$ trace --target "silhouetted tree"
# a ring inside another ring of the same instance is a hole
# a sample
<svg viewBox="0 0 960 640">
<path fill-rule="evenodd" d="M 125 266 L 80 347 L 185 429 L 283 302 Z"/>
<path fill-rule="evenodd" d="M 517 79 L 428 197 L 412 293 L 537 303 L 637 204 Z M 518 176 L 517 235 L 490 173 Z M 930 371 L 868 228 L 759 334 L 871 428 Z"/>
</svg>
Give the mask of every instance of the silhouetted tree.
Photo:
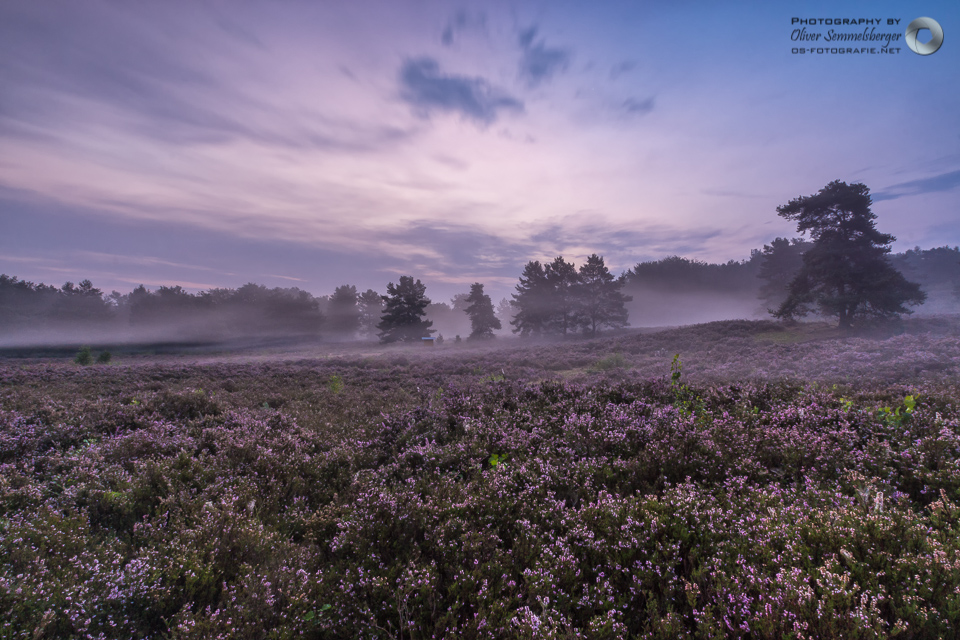
<svg viewBox="0 0 960 640">
<path fill-rule="evenodd" d="M 575 290 L 579 282 L 579 278 L 575 266 L 564 261 L 562 256 L 558 256 L 554 261 L 545 267 L 546 278 L 550 288 L 549 307 L 550 313 L 547 325 L 549 332 L 565 335 L 576 328 L 578 307 Z"/>
<path fill-rule="evenodd" d="M 344 337 L 351 337 L 359 330 L 361 312 L 358 306 L 358 299 L 356 287 L 352 285 L 343 285 L 336 288 L 327 305 L 328 328 L 331 333 Z"/>
<path fill-rule="evenodd" d="M 112 308 L 104 299 L 101 290 L 93 286 L 91 280 L 85 279 L 76 286 L 71 282 L 66 282 L 60 289 L 61 294 L 55 308 L 55 314 L 60 321 L 72 322 L 101 321 L 107 320 L 111 314 Z"/>
<path fill-rule="evenodd" d="M 960 247 L 945 246 L 924 250 L 916 247 L 903 253 L 890 256 L 891 264 L 912 281 L 920 282 L 928 296 L 927 304 L 937 301 L 955 308 L 956 299 L 960 299 Z"/>
<path fill-rule="evenodd" d="M 358 296 L 359 326 L 359 332 L 365 336 L 372 336 L 376 333 L 377 325 L 380 321 L 383 309 L 383 296 L 370 288 Z"/>
<path fill-rule="evenodd" d="M 789 239 L 777 237 L 770 245 L 764 245 L 761 255 L 761 261 L 758 276 L 763 282 L 757 296 L 766 303 L 771 309 L 779 307 L 787 297 L 789 285 L 802 266 L 802 256 L 805 250 L 809 247 L 809 243 L 800 238 Z"/>
<path fill-rule="evenodd" d="M 141 284 L 128 295 L 113 297 L 121 313 L 126 311 L 132 324 L 175 327 L 183 335 L 225 337 L 230 335 L 287 334 L 304 334 L 317 335 L 325 319 L 319 308 L 319 300 L 308 292 L 295 288 L 268 288 L 262 285 L 248 283 L 237 289 L 216 288 L 193 295 L 178 286 L 162 286 L 152 293 Z"/>
<path fill-rule="evenodd" d="M 267 322 L 261 327 L 253 327 L 253 329 L 269 333 L 295 333 L 318 334 L 325 324 L 326 318 L 320 310 L 320 301 L 309 293 L 298 288 L 276 288 L 268 290 L 267 295 L 262 302 L 263 308 L 263 315 Z"/>
<path fill-rule="evenodd" d="M 551 286 L 547 279 L 545 270 L 539 261 L 530 261 L 525 266 L 515 290 L 518 292 L 512 295 L 516 312 L 514 317 L 510 324 L 514 327 L 512 331 L 522 336 L 539 335 L 544 332 L 550 316 L 550 300 Z"/>
<path fill-rule="evenodd" d="M 494 330 L 498 330 L 502 327 L 500 320 L 496 317 L 491 299 L 483 291 L 483 285 L 475 282 L 471 287 L 470 293 L 466 300 L 469 304 L 464 310 L 470 318 L 472 330 L 469 339 L 489 339 L 494 337 Z"/>
<path fill-rule="evenodd" d="M 496 314 L 502 325 L 506 325 L 511 323 L 516 312 L 516 308 L 513 301 L 508 298 L 502 298 L 496 307 Z"/>
<path fill-rule="evenodd" d="M 397 285 L 389 283 L 387 287 L 388 295 L 383 296 L 384 308 L 381 320 L 378 326 L 380 330 L 379 337 L 382 343 L 398 341 L 417 341 L 435 331 L 429 328 L 433 322 L 423 319 L 426 307 L 431 303 L 425 295 L 425 285 L 409 276 L 401 276 Z"/>
<path fill-rule="evenodd" d="M 797 198 L 777 208 L 779 216 L 798 223 L 798 231 L 802 234 L 809 231 L 813 244 L 803 255 L 801 268 L 790 284 L 787 298 L 774 313 L 776 317 L 788 319 L 806 314 L 815 308 L 821 315 L 838 317 L 841 329 L 868 318 L 888 318 L 911 312 L 905 305 L 920 305 L 927 298 L 918 284 L 907 281 L 900 272 L 891 266 L 886 257 L 895 238 L 891 235 L 881 233 L 875 228 L 868 186 L 860 183 L 849 185 L 840 181 L 833 181 L 814 195 Z"/>
<path fill-rule="evenodd" d="M 633 299 L 621 293 L 624 282 L 623 278 L 617 279 L 610 273 L 601 256 L 592 254 L 579 269 L 578 280 L 574 287 L 578 323 L 586 334 L 596 336 L 601 327 L 614 328 L 621 328 L 628 325 L 628 314 L 624 303 Z"/>
<path fill-rule="evenodd" d="M 0 275 L 0 327 L 10 327 L 37 326 L 49 321 L 53 318 L 53 310 L 62 294 L 57 287 L 20 280 L 14 276 L 5 275 Z"/>
<path fill-rule="evenodd" d="M 466 308 L 471 304 L 469 300 L 471 293 L 457 293 L 451 299 L 450 306 L 452 310 L 460 312 L 466 312 Z"/>
<path fill-rule="evenodd" d="M 720 291 L 733 293 L 755 290 L 761 255 L 754 249 L 749 260 L 740 261 L 730 260 L 725 263 L 716 264 L 675 256 L 666 257 L 659 260 L 638 263 L 626 273 L 626 285 L 629 290 L 650 290 L 673 293 L 709 291 L 714 292 Z"/>
</svg>

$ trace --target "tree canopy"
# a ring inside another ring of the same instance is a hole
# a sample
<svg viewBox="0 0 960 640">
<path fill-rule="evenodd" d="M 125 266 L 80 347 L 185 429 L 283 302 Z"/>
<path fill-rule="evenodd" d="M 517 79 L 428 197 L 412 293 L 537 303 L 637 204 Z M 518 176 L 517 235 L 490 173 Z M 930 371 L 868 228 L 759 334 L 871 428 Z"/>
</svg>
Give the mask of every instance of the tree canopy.
<svg viewBox="0 0 960 640">
<path fill-rule="evenodd" d="M 355 285 L 343 285 L 336 288 L 327 305 L 328 325 L 328 331 L 343 338 L 352 337 L 360 327 L 361 310 L 358 305 L 358 295 Z"/>
<path fill-rule="evenodd" d="M 802 255 L 809 247 L 809 243 L 800 238 L 788 239 L 778 237 L 762 249 L 760 266 L 758 276 L 763 281 L 758 292 L 758 297 L 773 309 L 778 308 L 784 301 L 788 295 L 790 283 L 802 266 Z"/>
<path fill-rule="evenodd" d="M 358 295 L 357 299 L 357 303 L 359 314 L 359 332 L 364 336 L 373 336 L 376 332 L 377 326 L 380 321 L 383 308 L 383 296 L 372 289 L 369 289 Z"/>
<path fill-rule="evenodd" d="M 501 322 L 497 317 L 490 297 L 483 292 L 483 285 L 479 283 L 473 283 L 469 295 L 465 300 L 470 304 L 463 310 L 470 318 L 472 331 L 469 337 L 473 339 L 489 339 L 494 337 L 494 330 L 501 330 Z"/>
<path fill-rule="evenodd" d="M 548 281 L 545 270 L 539 261 L 530 261 L 525 266 L 516 287 L 517 293 L 512 295 L 516 312 L 511 323 L 514 327 L 513 332 L 518 333 L 522 336 L 539 335 L 544 332 L 551 312 L 551 285 Z"/>
<path fill-rule="evenodd" d="M 601 256 L 593 253 L 579 269 L 578 281 L 575 287 L 578 322 L 585 334 L 596 336 L 602 327 L 621 328 L 628 325 L 628 314 L 624 304 L 633 299 L 620 292 L 625 279 L 617 279 L 610 273 Z"/>
<path fill-rule="evenodd" d="M 391 283 L 387 284 L 387 295 L 383 296 L 384 308 L 378 328 L 381 332 L 377 335 L 383 343 L 402 341 L 408 342 L 417 341 L 433 333 L 432 322 L 424 319 L 426 307 L 431 303 L 425 295 L 425 285 L 409 276 L 401 276 L 398 284 Z"/>
<path fill-rule="evenodd" d="M 624 278 L 615 278 L 606 267 L 602 257 L 592 254 L 578 270 L 560 256 L 544 267 L 539 262 L 531 261 L 525 267 L 513 298 L 513 306 L 516 312 L 512 321 L 513 331 L 523 336 L 545 334 L 566 335 L 579 329 L 585 334 L 596 335 L 602 327 L 615 328 L 627 326 L 627 313 L 624 303 L 630 301 L 632 297 L 621 294 Z"/>
<path fill-rule="evenodd" d="M 841 328 L 848 328 L 867 319 L 888 318 L 911 312 L 906 306 L 922 304 L 926 297 L 918 284 L 909 282 L 889 262 L 886 256 L 895 237 L 876 230 L 868 187 L 860 182 L 850 185 L 840 181 L 833 181 L 814 195 L 796 198 L 777 208 L 779 216 L 797 223 L 798 233 L 810 233 L 811 245 L 803 254 L 801 267 L 789 285 L 787 297 L 773 315 L 787 320 L 816 310 L 823 316 L 837 317 Z"/>
</svg>

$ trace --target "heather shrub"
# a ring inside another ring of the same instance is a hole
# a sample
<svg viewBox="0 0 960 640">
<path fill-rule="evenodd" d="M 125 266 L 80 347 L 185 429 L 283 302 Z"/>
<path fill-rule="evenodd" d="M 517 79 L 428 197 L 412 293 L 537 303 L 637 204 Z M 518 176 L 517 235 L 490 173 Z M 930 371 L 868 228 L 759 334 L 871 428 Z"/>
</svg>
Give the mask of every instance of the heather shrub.
<svg viewBox="0 0 960 640">
<path fill-rule="evenodd" d="M 179 392 L 171 392 L 165 391 L 153 398 L 150 407 L 160 415 L 170 420 L 186 420 L 199 418 L 209 415 L 218 415 L 221 411 L 217 402 L 202 389 L 192 389 Z"/>
<path fill-rule="evenodd" d="M 0 364 L 0 637 L 209 638 L 544 638 L 815 638 L 956 637 L 960 620 L 960 425 L 956 377 L 915 372 L 903 363 L 954 357 L 957 337 L 905 334 L 884 340 L 885 351 L 869 340 L 775 344 L 754 339 L 755 325 L 670 331 L 661 344 L 652 336 L 617 336 L 578 352 L 578 342 L 450 357 L 411 351 L 402 370 L 390 359 L 236 363 L 189 365 L 177 360 L 81 368 L 65 363 Z M 530 363 L 607 359 L 626 352 L 629 339 L 642 348 L 615 378 L 602 369 L 552 374 Z M 685 345 L 671 375 L 674 342 Z M 797 375 L 771 375 L 772 363 Z"/>
</svg>

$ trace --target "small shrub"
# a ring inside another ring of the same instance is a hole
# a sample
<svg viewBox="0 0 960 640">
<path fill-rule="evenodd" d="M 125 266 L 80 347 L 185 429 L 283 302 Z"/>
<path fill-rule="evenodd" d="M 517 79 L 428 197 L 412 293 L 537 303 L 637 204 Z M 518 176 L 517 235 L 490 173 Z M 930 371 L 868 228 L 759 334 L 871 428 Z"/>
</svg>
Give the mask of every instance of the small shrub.
<svg viewBox="0 0 960 640">
<path fill-rule="evenodd" d="M 620 353 L 615 353 L 604 357 L 595 362 L 592 367 L 595 370 L 602 371 L 625 368 L 628 364 L 625 357 Z"/>
<path fill-rule="evenodd" d="M 91 364 L 92 360 L 91 350 L 90 346 L 85 345 L 81 346 L 74 360 L 78 364 L 85 366 Z"/>
<path fill-rule="evenodd" d="M 97 364 L 106 364 L 110 363 L 112 357 L 109 351 L 102 351 L 98 356 L 96 360 Z"/>
</svg>

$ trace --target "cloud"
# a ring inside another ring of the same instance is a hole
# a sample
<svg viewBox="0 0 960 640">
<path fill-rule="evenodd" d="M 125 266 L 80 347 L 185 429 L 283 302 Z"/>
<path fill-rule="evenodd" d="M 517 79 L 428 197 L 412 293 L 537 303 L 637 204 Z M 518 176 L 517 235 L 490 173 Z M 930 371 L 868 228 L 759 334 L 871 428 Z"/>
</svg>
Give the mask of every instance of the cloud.
<svg viewBox="0 0 960 640">
<path fill-rule="evenodd" d="M 610 75 L 610 80 L 616 80 L 622 75 L 630 72 L 636 68 L 636 62 L 629 60 L 625 60 L 615 65 L 611 68 Z"/>
<path fill-rule="evenodd" d="M 537 27 L 531 27 L 520 32 L 518 40 L 523 53 L 519 65 L 519 75 L 531 89 L 551 79 L 557 74 L 566 70 L 572 57 L 568 49 L 546 47 L 543 41 L 535 42 Z"/>
<path fill-rule="evenodd" d="M 631 115 L 644 115 L 651 112 L 654 107 L 654 98 L 652 97 L 643 100 L 638 100 L 634 98 L 629 98 L 623 101 L 621 106 L 624 111 Z"/>
<path fill-rule="evenodd" d="M 723 197 L 748 198 L 755 199 L 764 198 L 767 196 L 749 193 L 744 191 L 718 188 L 700 188 L 700 194 Z"/>
<path fill-rule="evenodd" d="M 193 263 L 175 262 L 152 256 L 138 255 L 129 255 L 106 252 L 78 250 L 73 252 L 73 255 L 86 261 L 100 263 L 109 263 L 117 266 L 122 265 L 126 268 L 130 266 L 163 267 L 173 267 L 185 269 L 209 271 L 225 275 L 235 275 L 231 272 Z"/>
<path fill-rule="evenodd" d="M 887 200 L 892 200 L 902 197 L 935 192 L 948 191 L 960 186 L 960 169 L 927 178 L 909 181 L 893 185 L 882 191 L 872 195 L 872 201 L 877 202 Z"/>
<path fill-rule="evenodd" d="M 212 30 L 201 15 L 187 21 L 209 36 L 204 39 L 170 36 L 144 19 L 130 22 L 122 11 L 91 18 L 59 7 L 45 18 L 0 14 L 0 42 L 7 40 L 18 44 L 4 60 L 5 99 L 0 102 L 0 135 L 61 146 L 83 138 L 89 131 L 109 130 L 113 136 L 128 134 L 174 146 L 217 145 L 239 142 L 296 150 L 325 150 L 349 152 L 377 151 L 389 144 L 409 138 L 412 132 L 378 123 L 360 123 L 322 116 L 318 108 L 304 109 L 276 100 L 267 92 L 249 90 L 241 64 L 222 61 L 261 60 L 266 54 L 257 37 L 237 25 L 243 22 L 214 17 Z M 341 73 L 355 79 L 353 71 L 341 65 Z"/>
<path fill-rule="evenodd" d="M 293 277 L 274 274 L 267 274 L 266 277 L 286 280 L 298 282 L 306 282 L 306 280 L 302 278 Z"/>
<path fill-rule="evenodd" d="M 448 22 L 441 35 L 441 43 L 445 46 L 452 46 L 457 38 L 458 34 L 471 29 L 476 29 L 482 31 L 486 28 L 486 14 L 482 12 L 472 15 L 468 12 L 462 9 L 457 11 L 454 15 Z"/>
<path fill-rule="evenodd" d="M 401 97 L 426 117 L 432 110 L 459 113 L 462 117 L 484 124 L 491 124 L 504 112 L 523 113 L 524 104 L 503 91 L 492 86 L 484 78 L 442 74 L 438 62 L 431 58 L 425 57 L 405 61 L 400 71 Z"/>
</svg>

